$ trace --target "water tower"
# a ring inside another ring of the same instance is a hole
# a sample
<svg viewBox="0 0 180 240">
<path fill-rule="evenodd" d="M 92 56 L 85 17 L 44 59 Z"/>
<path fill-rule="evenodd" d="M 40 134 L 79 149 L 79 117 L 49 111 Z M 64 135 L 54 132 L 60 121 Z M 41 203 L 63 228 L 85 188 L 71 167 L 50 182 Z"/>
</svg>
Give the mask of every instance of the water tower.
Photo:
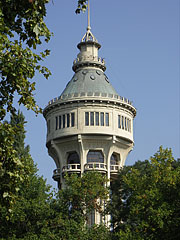
<svg viewBox="0 0 180 240">
<path fill-rule="evenodd" d="M 53 173 L 53 178 L 58 184 L 59 189 L 65 187 L 64 175 L 74 173 L 81 175 L 86 172 L 95 170 L 107 175 L 108 179 L 112 180 L 116 175 L 119 169 L 124 166 L 128 154 L 132 149 L 134 145 L 133 136 L 133 120 L 136 115 L 136 109 L 128 99 L 120 96 L 112 86 L 108 78 L 105 73 L 106 68 L 104 60 L 98 56 L 98 52 L 101 47 L 97 40 L 92 33 L 88 13 L 88 25 L 87 30 L 81 41 L 78 45 L 79 53 L 74 61 L 72 68 L 74 72 L 72 79 L 67 84 L 64 90 L 60 96 L 51 100 L 45 108 L 43 114 L 47 123 L 47 137 L 46 144 L 49 154 L 55 162 L 56 168 Z M 94 214 L 90 223 L 98 223 L 100 220 L 100 216 Z"/>
</svg>

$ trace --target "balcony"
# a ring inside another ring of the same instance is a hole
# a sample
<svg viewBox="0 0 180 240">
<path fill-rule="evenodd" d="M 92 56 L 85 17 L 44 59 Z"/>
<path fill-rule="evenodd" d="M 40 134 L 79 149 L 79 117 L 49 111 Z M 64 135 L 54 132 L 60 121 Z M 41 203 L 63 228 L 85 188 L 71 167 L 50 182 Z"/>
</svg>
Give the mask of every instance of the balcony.
<svg viewBox="0 0 180 240">
<path fill-rule="evenodd" d="M 118 173 L 119 169 L 120 169 L 119 165 L 110 165 L 110 173 Z"/>
<path fill-rule="evenodd" d="M 92 171 L 93 170 L 102 172 L 106 173 L 107 171 L 107 165 L 104 163 L 87 163 L 86 165 L 85 163 L 84 170 L 87 171 Z"/>
<path fill-rule="evenodd" d="M 80 173 L 81 171 L 81 165 L 79 164 L 69 164 L 65 166 L 62 168 L 62 174 L 69 173 Z"/>
<path fill-rule="evenodd" d="M 110 165 L 110 179 L 111 181 L 116 179 L 118 175 L 117 175 L 120 169 L 120 166 L 118 165 Z"/>
<path fill-rule="evenodd" d="M 59 181 L 60 180 L 60 176 L 61 172 L 60 168 L 58 168 L 54 170 L 53 173 L 53 177 L 52 177 L 55 181 Z"/>
</svg>

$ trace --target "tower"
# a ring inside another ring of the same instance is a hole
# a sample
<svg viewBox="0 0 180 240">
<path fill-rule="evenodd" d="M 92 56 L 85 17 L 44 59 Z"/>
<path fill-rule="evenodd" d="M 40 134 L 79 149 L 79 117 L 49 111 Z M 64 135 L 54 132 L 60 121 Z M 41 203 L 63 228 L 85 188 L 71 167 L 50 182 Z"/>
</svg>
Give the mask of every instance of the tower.
<svg viewBox="0 0 180 240">
<path fill-rule="evenodd" d="M 53 178 L 58 184 L 59 189 L 65 187 L 64 175 L 67 174 L 75 173 L 81 176 L 84 172 L 95 170 L 107 175 L 108 179 L 112 180 L 117 174 L 119 169 L 124 166 L 125 161 L 128 154 L 132 149 L 134 144 L 133 137 L 133 120 L 136 114 L 136 110 L 128 99 L 120 96 L 118 94 L 112 86 L 108 78 L 105 73 L 106 68 L 104 60 L 97 55 L 101 46 L 91 31 L 90 23 L 89 6 L 88 8 L 88 25 L 87 30 L 81 41 L 77 46 L 80 51 L 73 63 L 73 68 L 74 74 L 72 78 L 67 84 L 64 90 L 60 96 L 50 101 L 43 111 L 47 124 L 47 137 L 46 144 L 49 155 L 55 160 L 56 168 L 53 173 Z M 100 218 L 97 214 L 92 221 L 98 223 Z"/>
</svg>

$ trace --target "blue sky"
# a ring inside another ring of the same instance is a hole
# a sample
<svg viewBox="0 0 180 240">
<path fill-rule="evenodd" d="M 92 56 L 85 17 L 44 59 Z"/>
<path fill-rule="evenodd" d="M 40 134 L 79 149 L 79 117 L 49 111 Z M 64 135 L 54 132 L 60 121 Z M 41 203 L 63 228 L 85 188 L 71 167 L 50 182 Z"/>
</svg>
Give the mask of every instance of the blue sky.
<svg viewBox="0 0 180 240">
<path fill-rule="evenodd" d="M 180 51 L 179 47 L 180 33 L 179 35 L 180 19 L 179 15 L 180 5 L 179 0 L 91 0 L 91 22 L 92 32 L 102 46 L 100 50 L 99 55 L 105 59 L 107 68 L 106 73 L 111 83 L 119 94 L 133 101 L 134 106 L 137 108 L 137 115 L 134 121 L 134 138 L 135 144 L 134 149 L 127 158 L 126 164 L 133 164 L 135 161 L 149 159 L 158 149 L 160 145 L 171 148 L 175 158 L 180 157 L 180 84 L 179 63 Z M 86 30 L 87 22 L 87 14 L 75 15 L 77 0 L 54 0 L 48 4 L 46 22 L 54 36 L 49 44 L 43 44 L 42 48 L 51 50 L 51 56 L 43 63 L 52 71 L 52 75 L 48 81 L 37 75 L 36 79 L 36 98 L 39 105 L 44 108 L 49 100 L 60 95 L 67 83 L 72 77 L 73 73 L 72 68 L 72 64 L 78 53 L 77 45 L 80 41 Z M 48 155 L 45 144 L 46 138 L 46 124 L 42 114 L 37 117 L 31 112 L 23 111 L 27 121 L 26 128 L 27 134 L 26 143 L 30 145 L 32 156 L 39 169 L 39 174 L 47 178 L 48 183 L 56 187 L 56 183 L 52 179 L 52 171 L 56 168 L 53 160 Z"/>
</svg>

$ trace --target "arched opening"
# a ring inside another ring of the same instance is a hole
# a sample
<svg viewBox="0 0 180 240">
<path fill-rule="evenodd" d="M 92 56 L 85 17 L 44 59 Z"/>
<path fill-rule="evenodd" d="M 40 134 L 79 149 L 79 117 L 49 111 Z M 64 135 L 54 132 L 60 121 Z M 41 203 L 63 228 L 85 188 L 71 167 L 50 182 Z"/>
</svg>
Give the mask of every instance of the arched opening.
<svg viewBox="0 0 180 240">
<path fill-rule="evenodd" d="M 120 155 L 116 153 L 112 153 L 110 160 L 110 167 L 111 173 L 115 173 L 118 172 L 119 169 Z"/>
<path fill-rule="evenodd" d="M 67 164 L 79 164 L 80 163 L 80 159 L 78 153 L 74 151 L 74 152 L 69 153 L 68 156 L 67 160 Z"/>
<path fill-rule="evenodd" d="M 87 163 L 104 163 L 104 157 L 102 151 L 89 150 L 88 154 L 87 155 Z"/>
<path fill-rule="evenodd" d="M 75 152 L 72 152 L 68 153 L 67 161 L 67 165 L 63 166 L 62 170 L 63 174 L 67 172 L 70 173 L 78 173 L 78 175 L 81 171 L 80 159 L 78 153 L 74 151 Z"/>
<path fill-rule="evenodd" d="M 103 151 L 97 150 L 89 150 L 88 154 L 87 155 L 87 164 L 85 164 L 85 171 L 89 171 L 94 170 L 99 171 L 103 173 L 106 173 L 107 171 L 107 166 L 104 160 L 104 156 L 102 152 Z"/>
<path fill-rule="evenodd" d="M 119 162 L 118 155 L 114 153 L 111 155 L 110 161 L 110 165 L 118 165 L 118 160 Z"/>
</svg>

